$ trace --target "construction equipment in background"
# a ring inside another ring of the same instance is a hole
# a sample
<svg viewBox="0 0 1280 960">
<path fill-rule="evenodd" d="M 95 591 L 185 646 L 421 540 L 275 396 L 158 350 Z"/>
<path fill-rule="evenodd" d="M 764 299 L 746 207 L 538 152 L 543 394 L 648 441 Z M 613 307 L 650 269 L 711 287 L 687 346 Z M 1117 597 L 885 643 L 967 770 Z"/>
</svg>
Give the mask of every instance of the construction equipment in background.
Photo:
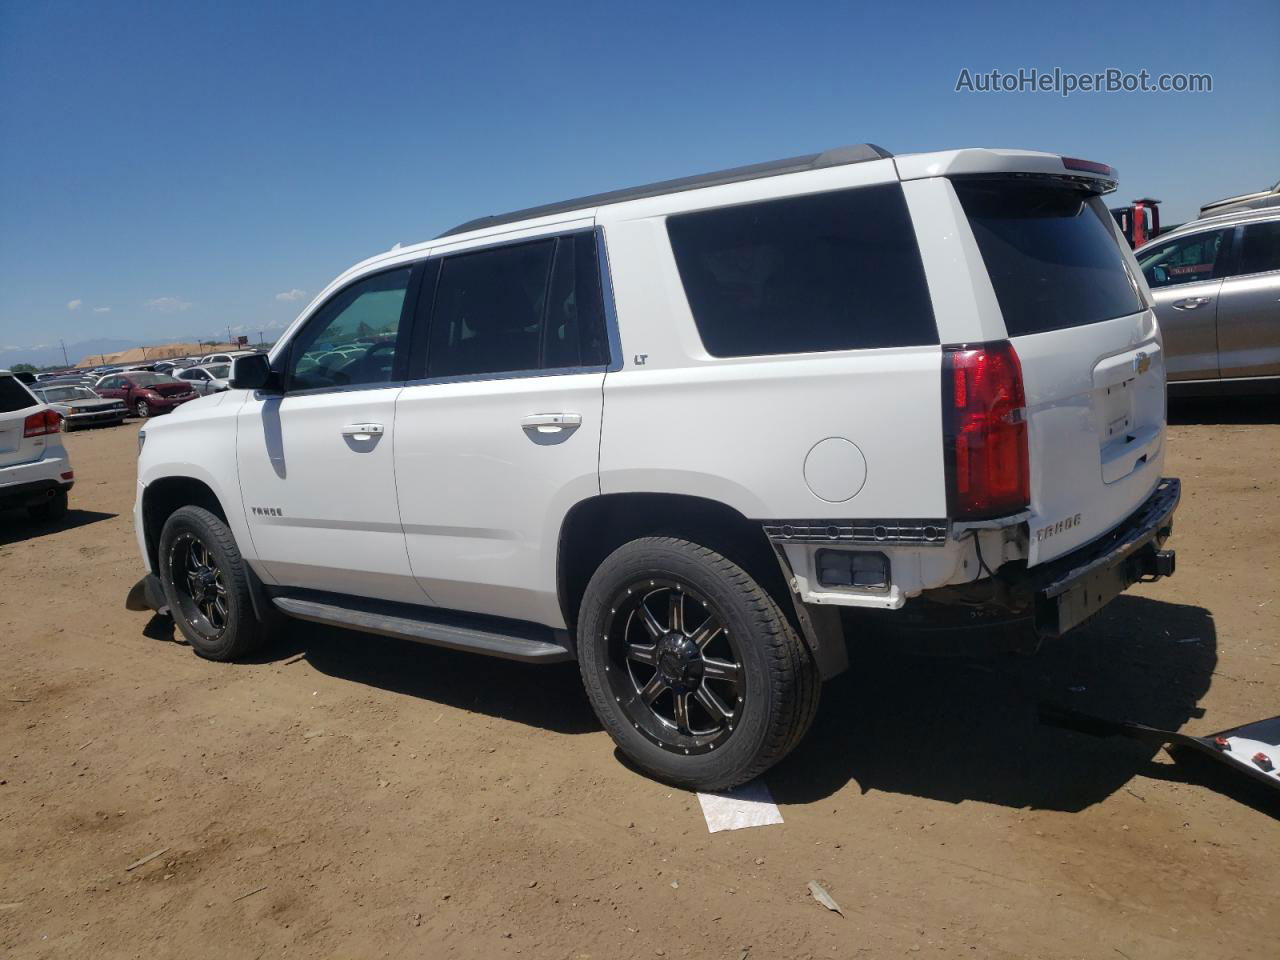
<svg viewBox="0 0 1280 960">
<path fill-rule="evenodd" d="M 1142 198 L 1133 201 L 1130 206 L 1113 208 L 1109 210 L 1132 248 L 1136 249 L 1162 232 L 1159 213 L 1159 200 L 1151 198 Z"/>
</svg>

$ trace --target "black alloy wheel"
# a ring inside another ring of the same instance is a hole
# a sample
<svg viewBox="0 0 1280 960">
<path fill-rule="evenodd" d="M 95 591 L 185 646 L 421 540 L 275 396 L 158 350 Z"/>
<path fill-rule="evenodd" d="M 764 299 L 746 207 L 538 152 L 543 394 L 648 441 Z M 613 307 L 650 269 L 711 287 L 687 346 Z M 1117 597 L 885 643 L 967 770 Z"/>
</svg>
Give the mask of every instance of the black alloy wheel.
<svg viewBox="0 0 1280 960">
<path fill-rule="evenodd" d="M 715 749 L 730 735 L 745 703 L 743 659 L 721 613 L 691 585 L 675 579 L 647 579 L 627 585 L 614 598 L 607 635 L 610 685 L 616 699 L 635 728 L 661 748 L 679 754 L 697 754 Z"/>
</svg>

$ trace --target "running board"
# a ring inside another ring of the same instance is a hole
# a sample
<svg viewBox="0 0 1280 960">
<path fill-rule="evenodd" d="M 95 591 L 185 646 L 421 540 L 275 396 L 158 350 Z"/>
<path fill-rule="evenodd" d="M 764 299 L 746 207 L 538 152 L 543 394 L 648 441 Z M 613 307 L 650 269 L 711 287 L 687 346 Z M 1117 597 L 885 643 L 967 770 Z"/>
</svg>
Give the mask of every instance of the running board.
<svg viewBox="0 0 1280 960">
<path fill-rule="evenodd" d="M 575 659 L 572 650 L 557 641 L 568 634 L 535 624 L 351 597 L 316 599 L 277 595 L 271 599 L 280 611 L 296 619 L 523 662 L 548 663 Z"/>
</svg>

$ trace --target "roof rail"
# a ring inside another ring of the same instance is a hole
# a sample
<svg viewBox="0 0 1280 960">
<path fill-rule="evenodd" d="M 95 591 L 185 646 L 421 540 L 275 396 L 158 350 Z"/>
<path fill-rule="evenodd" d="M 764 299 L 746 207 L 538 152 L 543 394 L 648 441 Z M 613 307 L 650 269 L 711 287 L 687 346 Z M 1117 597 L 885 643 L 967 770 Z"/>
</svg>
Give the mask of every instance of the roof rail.
<svg viewBox="0 0 1280 960">
<path fill-rule="evenodd" d="M 819 153 L 739 167 L 607 192 L 528 208 L 503 214 L 480 217 L 466 222 L 438 235 L 438 239 L 489 227 L 591 207 L 682 192 L 690 190 L 836 166 L 890 158 L 893 154 L 874 144 L 865 143 L 834 148 Z"/>
</svg>

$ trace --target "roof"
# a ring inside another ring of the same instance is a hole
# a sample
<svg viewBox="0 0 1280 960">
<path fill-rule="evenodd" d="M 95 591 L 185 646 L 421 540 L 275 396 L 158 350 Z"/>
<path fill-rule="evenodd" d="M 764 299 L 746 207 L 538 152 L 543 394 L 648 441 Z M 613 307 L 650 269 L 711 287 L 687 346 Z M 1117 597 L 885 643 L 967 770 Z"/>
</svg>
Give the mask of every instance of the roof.
<svg viewBox="0 0 1280 960">
<path fill-rule="evenodd" d="M 1247 223 L 1260 220 L 1264 221 L 1280 218 L 1280 208 L 1271 207 L 1267 208 L 1243 208 L 1221 213 L 1212 214 L 1183 223 L 1154 239 L 1165 240 L 1170 237 L 1215 226 L 1233 226 L 1239 223 Z"/>
<path fill-rule="evenodd" d="M 864 143 L 834 148 L 818 153 L 744 166 L 698 175 L 674 179 L 556 202 L 497 215 L 491 215 L 470 220 L 439 235 L 436 239 L 519 221 L 621 202 L 670 194 L 707 187 L 875 160 L 892 158 L 893 154 L 874 144 Z"/>
</svg>

